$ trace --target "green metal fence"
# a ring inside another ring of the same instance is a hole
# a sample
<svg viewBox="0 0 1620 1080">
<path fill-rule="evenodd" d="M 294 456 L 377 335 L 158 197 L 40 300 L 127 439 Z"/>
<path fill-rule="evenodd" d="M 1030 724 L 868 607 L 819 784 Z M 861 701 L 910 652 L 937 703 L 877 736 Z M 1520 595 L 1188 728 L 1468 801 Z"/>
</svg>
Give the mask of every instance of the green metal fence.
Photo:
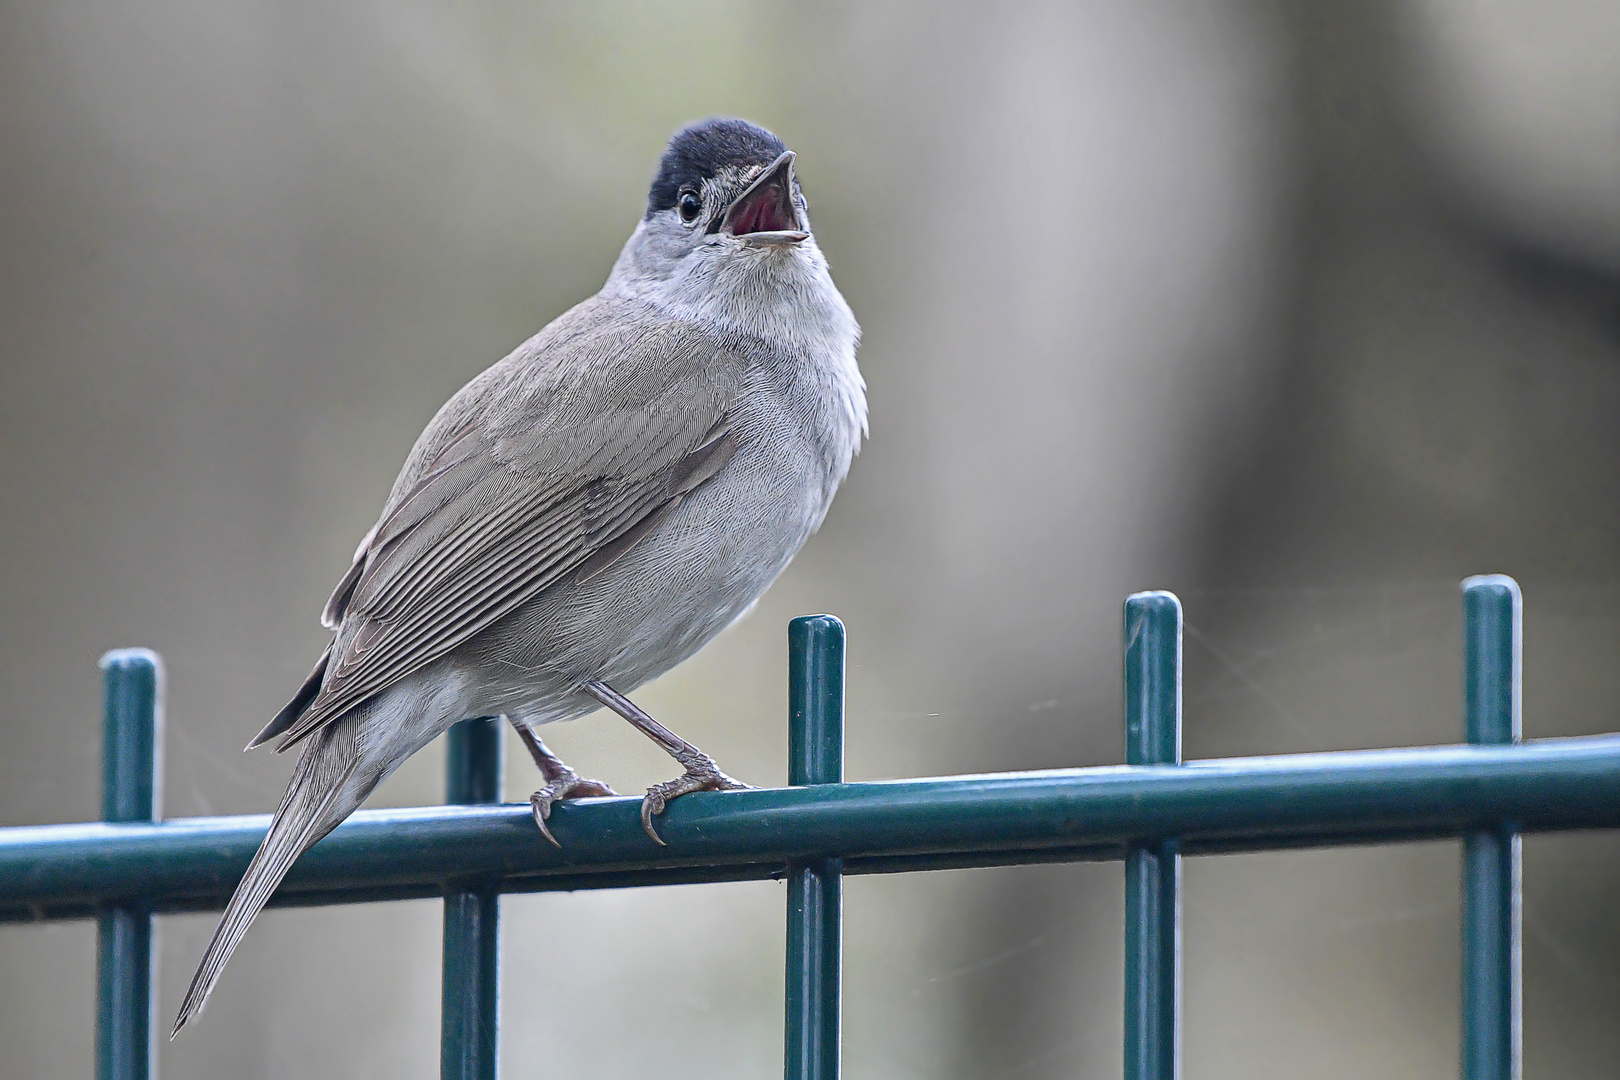
<svg viewBox="0 0 1620 1080">
<path fill-rule="evenodd" d="M 1520 1076 L 1520 834 L 1527 831 L 1620 827 L 1620 735 L 1520 741 L 1520 597 L 1511 579 L 1485 576 L 1464 582 L 1466 745 L 1181 762 L 1181 607 L 1169 592 L 1137 594 L 1124 605 L 1126 766 L 874 783 L 842 783 L 844 631 L 829 615 L 795 619 L 789 630 L 790 788 L 684 797 L 662 819 L 663 848 L 640 829 L 636 798 L 560 804 L 550 821 L 562 849 L 539 841 L 527 806 L 500 804 L 500 731 L 496 720 L 468 720 L 450 733 L 447 806 L 359 812 L 299 860 L 272 904 L 315 905 L 443 896 L 442 1076 L 482 1080 L 497 1075 L 499 893 L 787 877 L 786 1076 L 792 1080 L 833 1080 L 839 1071 L 842 875 L 1112 858 L 1125 862 L 1125 1073 L 1129 1080 L 1170 1080 L 1180 1072 L 1180 862 L 1185 855 L 1460 837 L 1463 841 L 1461 1074 L 1467 1080 L 1506 1080 Z M 0 829 L 0 920 L 99 919 L 97 1071 L 106 1080 L 155 1076 L 150 934 L 154 913 L 220 909 L 265 832 L 269 816 L 157 820 L 161 672 L 154 654 L 125 650 L 105 657 L 104 822 Z"/>
</svg>

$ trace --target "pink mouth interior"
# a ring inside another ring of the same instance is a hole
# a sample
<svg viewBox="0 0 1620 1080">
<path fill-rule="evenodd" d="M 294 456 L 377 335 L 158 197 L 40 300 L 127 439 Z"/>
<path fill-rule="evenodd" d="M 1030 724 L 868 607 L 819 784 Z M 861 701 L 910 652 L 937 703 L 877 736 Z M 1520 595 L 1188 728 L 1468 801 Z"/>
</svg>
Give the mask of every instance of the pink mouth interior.
<svg viewBox="0 0 1620 1080">
<path fill-rule="evenodd" d="M 727 224 L 729 231 L 738 236 L 761 232 L 791 231 L 798 227 L 784 188 L 775 182 L 765 184 L 732 209 Z"/>
</svg>

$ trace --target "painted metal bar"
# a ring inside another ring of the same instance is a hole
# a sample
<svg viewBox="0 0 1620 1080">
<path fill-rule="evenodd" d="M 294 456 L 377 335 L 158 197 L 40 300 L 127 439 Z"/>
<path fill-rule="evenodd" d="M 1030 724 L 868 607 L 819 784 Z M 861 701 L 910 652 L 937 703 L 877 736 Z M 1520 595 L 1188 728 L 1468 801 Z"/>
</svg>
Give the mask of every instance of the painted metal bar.
<svg viewBox="0 0 1620 1080">
<path fill-rule="evenodd" d="M 1181 1070 L 1180 1003 L 1181 903 L 1180 898 L 1181 856 L 1175 838 L 1156 838 L 1129 844 L 1125 856 L 1125 919 L 1124 1074 L 1127 1080 L 1177 1080 Z M 1170 592 L 1143 592 L 1127 598 L 1124 610 L 1124 661 L 1126 757 L 1129 766 L 1180 764 L 1182 704 L 1182 610 L 1179 600 Z"/>
<path fill-rule="evenodd" d="M 785 987 L 785 1077 L 789 1080 L 837 1080 L 840 1071 L 842 926 L 842 863 L 838 858 L 816 857 L 786 863 L 787 913 Z M 841 784 L 843 777 L 845 631 L 841 622 L 830 615 L 795 618 L 789 625 L 789 784 L 796 786 Z"/>
<path fill-rule="evenodd" d="M 487 878 L 464 888 L 452 889 L 445 897 L 441 997 L 441 1075 L 444 1080 L 496 1080 L 498 1069 L 499 977 L 499 888 Z M 502 730 L 499 716 L 467 720 L 453 726 L 447 736 L 447 802 L 462 805 L 498 804 L 501 800 L 502 774 Z"/>
<path fill-rule="evenodd" d="M 145 1080 L 156 1075 L 151 906 L 134 888 L 120 896 L 104 895 L 102 899 L 113 902 L 98 913 L 96 1071 L 99 1080 Z M 139 648 L 108 652 L 101 660 L 104 693 L 102 818 L 108 822 L 155 822 L 160 819 L 162 666 L 157 654 Z"/>
<path fill-rule="evenodd" d="M 1510 814 L 1503 820 L 1466 833 L 1463 838 L 1462 921 L 1462 1075 L 1465 1080 L 1519 1080 L 1522 1074 L 1522 864 L 1521 841 Z M 1494 575 L 1469 578 L 1463 584 L 1465 649 L 1464 716 L 1467 741 L 1476 745 L 1510 745 L 1522 742 L 1522 600 L 1518 584 L 1509 577 Z"/>
<path fill-rule="evenodd" d="M 679 798 L 661 818 L 662 849 L 641 832 L 638 797 L 559 803 L 550 822 L 564 849 L 539 842 L 528 805 L 421 807 L 359 811 L 297 861 L 273 903 L 292 905 L 440 896 L 452 882 L 488 879 L 507 892 L 774 878 L 793 859 L 840 858 L 846 874 L 941 869 L 1041 861 L 1118 860 L 1132 841 L 1179 836 L 1183 855 L 1441 839 L 1511 820 L 1520 831 L 1620 828 L 1620 734 L 1530 741 L 1510 746 L 1451 746 L 1191 761 L 1179 766 L 1119 766 L 697 794 Z M 268 828 L 268 814 L 123 825 L 88 823 L 0 828 L 0 918 L 83 917 L 108 900 L 140 894 L 162 911 L 219 909 Z"/>
</svg>

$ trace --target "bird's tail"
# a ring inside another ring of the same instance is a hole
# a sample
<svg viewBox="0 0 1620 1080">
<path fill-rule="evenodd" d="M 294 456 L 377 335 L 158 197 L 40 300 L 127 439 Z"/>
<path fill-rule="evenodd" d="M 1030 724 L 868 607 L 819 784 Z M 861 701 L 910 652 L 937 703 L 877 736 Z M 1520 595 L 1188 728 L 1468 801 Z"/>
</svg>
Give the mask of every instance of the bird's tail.
<svg viewBox="0 0 1620 1080">
<path fill-rule="evenodd" d="M 365 792 L 346 791 L 358 765 L 352 719 L 347 717 L 319 732 L 306 744 L 268 832 L 229 901 L 186 994 L 171 1035 L 171 1040 L 193 1016 L 201 1013 L 230 956 L 296 859 L 343 820 L 364 797 Z"/>
</svg>

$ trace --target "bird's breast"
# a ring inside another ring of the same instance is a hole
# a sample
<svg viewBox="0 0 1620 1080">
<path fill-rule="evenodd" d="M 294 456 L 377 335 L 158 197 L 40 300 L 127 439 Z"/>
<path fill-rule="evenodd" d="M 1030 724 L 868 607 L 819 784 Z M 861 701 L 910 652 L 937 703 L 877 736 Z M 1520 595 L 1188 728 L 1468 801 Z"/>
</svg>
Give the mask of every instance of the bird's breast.
<svg viewBox="0 0 1620 1080">
<path fill-rule="evenodd" d="M 683 497 L 677 506 L 627 552 L 594 577 L 564 581 L 540 594 L 491 632 L 476 650 L 489 673 L 520 672 L 503 693 L 521 696 L 530 685 L 549 693 L 587 678 L 600 678 L 626 692 L 685 660 L 746 611 L 772 583 L 822 521 L 837 481 L 818 418 L 800 402 L 757 388 L 739 398 L 729 426 L 739 442 L 734 456 L 711 478 Z"/>
</svg>

